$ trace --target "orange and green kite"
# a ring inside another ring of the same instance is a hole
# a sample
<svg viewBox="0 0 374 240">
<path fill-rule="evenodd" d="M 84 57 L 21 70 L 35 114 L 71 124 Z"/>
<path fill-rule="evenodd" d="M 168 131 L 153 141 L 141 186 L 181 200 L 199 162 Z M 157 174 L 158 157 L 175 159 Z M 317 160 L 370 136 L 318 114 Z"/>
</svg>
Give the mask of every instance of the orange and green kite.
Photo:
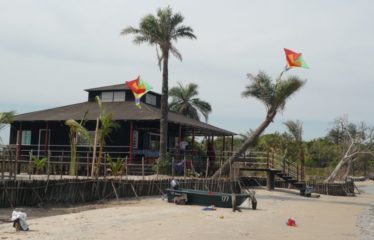
<svg viewBox="0 0 374 240">
<path fill-rule="evenodd" d="M 288 49 L 284 48 L 285 53 L 287 62 L 288 63 L 287 67 L 288 69 L 291 68 L 296 67 L 309 68 L 302 57 L 302 55 L 301 53 L 297 53 Z"/>
<path fill-rule="evenodd" d="M 126 84 L 132 92 L 135 98 L 135 103 L 137 107 L 141 108 L 140 104 L 140 100 L 142 96 L 152 89 L 152 88 L 149 84 L 142 80 L 141 79 L 139 75 L 136 79 L 130 81 L 126 81 Z"/>
</svg>

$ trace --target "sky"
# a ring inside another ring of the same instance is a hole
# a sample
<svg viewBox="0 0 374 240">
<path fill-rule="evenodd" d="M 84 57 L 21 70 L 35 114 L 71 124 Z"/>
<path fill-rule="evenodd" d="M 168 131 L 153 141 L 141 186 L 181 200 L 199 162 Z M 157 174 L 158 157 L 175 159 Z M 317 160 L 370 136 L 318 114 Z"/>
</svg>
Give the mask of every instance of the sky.
<svg viewBox="0 0 374 240">
<path fill-rule="evenodd" d="M 139 75 L 153 86 L 154 92 L 161 92 L 162 76 L 157 64 L 155 47 L 147 45 L 134 45 L 131 36 L 120 36 L 121 30 L 129 26 L 137 27 L 142 17 L 148 14 L 155 14 L 158 8 L 170 7 L 184 16 L 184 24 L 193 28 L 197 40 L 181 39 L 175 45 L 183 55 L 183 62 L 171 57 L 169 65 L 169 87 L 176 86 L 178 80 L 184 84 L 195 83 L 199 85 L 199 97 L 211 104 L 213 110 L 209 118 L 210 124 L 238 133 L 244 133 L 255 128 L 263 121 L 266 111 L 264 105 L 253 98 L 242 98 L 241 94 L 249 81 L 246 77 L 247 73 L 255 74 L 263 70 L 275 79 L 286 64 L 283 48 L 301 52 L 310 69 L 292 69 L 283 76 L 296 75 L 307 81 L 306 85 L 287 102 L 286 109 L 278 115 L 266 132 L 285 131 L 284 122 L 288 120 L 299 120 L 303 122 L 305 140 L 324 137 L 334 119 L 347 115 L 352 122 L 364 121 L 370 125 L 374 123 L 371 110 L 374 99 L 374 30 L 374 1 L 323 0 L 305 1 L 288 0 L 228 1 L 211 0 L 197 1 L 186 0 L 170 1 L 139 0 L 135 1 L 73 0 L 0 0 L 0 111 L 14 111 L 22 113 L 87 101 L 87 94 L 84 89 L 122 83 Z M 4 143 L 8 141 L 8 129 L 0 133 Z"/>
</svg>

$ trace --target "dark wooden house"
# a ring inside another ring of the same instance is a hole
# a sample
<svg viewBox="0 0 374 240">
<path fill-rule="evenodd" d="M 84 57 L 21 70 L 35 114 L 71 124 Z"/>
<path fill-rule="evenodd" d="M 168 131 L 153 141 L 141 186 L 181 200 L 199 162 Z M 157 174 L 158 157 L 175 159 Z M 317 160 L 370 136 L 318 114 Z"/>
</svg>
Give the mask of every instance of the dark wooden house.
<svg viewBox="0 0 374 240">
<path fill-rule="evenodd" d="M 134 104 L 134 96 L 124 83 L 110 86 L 88 89 L 88 101 L 80 103 L 44 110 L 17 115 L 11 125 L 10 138 L 10 144 L 16 147 L 16 154 L 18 159 L 28 159 L 31 149 L 34 155 L 43 156 L 48 152 L 54 156 L 58 156 L 62 154 L 69 155 L 69 128 L 64 124 L 67 119 L 81 120 L 87 111 L 85 127 L 94 135 L 96 120 L 99 114 L 99 109 L 95 100 L 96 95 L 100 97 L 107 112 L 112 114 L 113 120 L 119 123 L 120 127 L 114 131 L 106 142 L 105 152 L 122 157 L 127 156 L 130 162 L 134 162 L 142 158 L 149 159 L 156 159 L 159 154 L 159 149 L 160 107 L 161 94 L 150 91 L 141 99 L 141 109 Z M 191 119 L 174 112 L 169 112 L 168 119 L 168 151 L 180 157 L 181 147 L 181 140 L 187 136 L 191 136 L 193 140 L 195 136 L 228 136 L 233 137 L 234 133 L 202 122 Z M 89 148 L 87 143 L 78 140 L 78 154 L 83 155 L 88 154 Z M 189 148 L 192 152 L 190 156 L 194 155 L 193 143 Z"/>
</svg>

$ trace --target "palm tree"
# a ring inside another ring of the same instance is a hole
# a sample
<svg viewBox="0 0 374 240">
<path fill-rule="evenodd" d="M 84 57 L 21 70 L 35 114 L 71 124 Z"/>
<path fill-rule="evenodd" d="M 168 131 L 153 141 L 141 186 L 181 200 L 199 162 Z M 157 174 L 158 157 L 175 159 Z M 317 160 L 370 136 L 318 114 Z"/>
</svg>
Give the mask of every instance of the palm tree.
<svg viewBox="0 0 374 240">
<path fill-rule="evenodd" d="M 181 61 L 182 57 L 179 51 L 174 46 L 173 41 L 183 38 L 195 39 L 196 38 L 191 27 L 182 25 L 184 18 L 180 13 L 174 13 L 170 7 L 166 7 L 165 9 L 159 9 L 156 16 L 150 14 L 141 19 L 138 29 L 130 26 L 126 28 L 120 33 L 123 35 L 127 35 L 131 34 L 135 35 L 133 42 L 137 44 L 147 43 L 152 46 L 156 46 L 159 66 L 161 70 L 161 61 L 162 63 L 162 85 L 161 108 L 160 131 L 160 159 L 162 160 L 166 158 L 167 144 L 167 133 L 168 111 L 168 70 L 169 52 Z M 158 53 L 158 47 L 161 51 L 161 57 Z"/>
<path fill-rule="evenodd" d="M 251 147 L 266 128 L 274 119 L 278 111 L 284 110 L 287 99 L 301 88 L 305 82 L 295 76 L 291 76 L 284 80 L 278 78 L 274 84 L 272 80 L 265 72 L 260 72 L 255 76 L 248 74 L 247 76 L 251 82 L 250 84 L 246 86 L 246 90 L 242 94 L 243 97 L 254 97 L 263 103 L 268 111 L 264 120 L 256 130 L 252 132 L 251 136 L 247 138 L 240 148 L 217 170 L 213 177 L 217 177 L 223 174 L 227 174 L 232 163 L 250 147 Z"/>
<path fill-rule="evenodd" d="M 188 84 L 185 86 L 180 82 L 178 82 L 178 86 L 170 89 L 169 95 L 172 99 L 169 105 L 169 109 L 180 113 L 190 118 L 200 121 L 199 112 L 204 117 L 206 122 L 208 119 L 208 115 L 212 110 L 210 104 L 197 98 L 198 93 L 197 89 L 199 85 L 192 83 Z"/>
<path fill-rule="evenodd" d="M 291 135 L 296 145 L 299 150 L 301 167 L 301 181 L 303 181 L 305 176 L 305 158 L 303 142 L 302 136 L 303 132 L 303 126 L 301 121 L 298 120 L 294 121 L 290 120 L 284 123 L 287 128 L 288 131 Z"/>
<path fill-rule="evenodd" d="M 70 138 L 71 154 L 71 158 L 69 171 L 70 175 L 75 175 L 77 170 L 76 168 L 77 158 L 77 152 L 78 136 L 85 140 L 89 140 L 87 141 L 90 142 L 90 136 L 88 130 L 83 126 L 84 124 L 84 120 L 82 120 L 78 123 L 75 119 L 69 119 L 65 121 L 65 125 L 67 125 L 70 129 Z"/>
<path fill-rule="evenodd" d="M 99 115 L 98 119 L 100 124 L 100 126 L 96 133 L 98 141 L 99 149 L 97 161 L 95 169 L 92 171 L 97 177 L 99 172 L 101 162 L 103 157 L 103 153 L 104 147 L 106 143 L 106 140 L 109 136 L 111 132 L 119 127 L 118 123 L 112 120 L 112 114 L 106 112 L 106 111 L 99 97 L 97 95 L 96 97 L 96 101 L 98 105 L 99 109 Z M 94 144 L 94 149 L 96 146 L 96 141 Z"/>
<path fill-rule="evenodd" d="M 12 123 L 14 118 L 15 112 L 11 111 L 9 112 L 0 112 L 0 131 L 6 127 L 8 123 L 9 124 Z M 2 140 L 0 137 L 0 142 L 2 142 Z"/>
</svg>

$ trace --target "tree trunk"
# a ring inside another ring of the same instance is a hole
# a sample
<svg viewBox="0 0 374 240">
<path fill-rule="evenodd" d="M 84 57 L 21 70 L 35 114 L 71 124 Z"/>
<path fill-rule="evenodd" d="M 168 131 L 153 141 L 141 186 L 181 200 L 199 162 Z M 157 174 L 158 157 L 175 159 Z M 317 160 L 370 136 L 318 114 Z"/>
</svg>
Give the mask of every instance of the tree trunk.
<svg viewBox="0 0 374 240">
<path fill-rule="evenodd" d="M 347 162 L 347 165 L 346 170 L 344 174 L 341 179 L 342 180 L 346 181 L 347 177 L 348 177 L 350 172 L 352 168 L 353 162 L 353 160 L 351 160 Z"/>
<path fill-rule="evenodd" d="M 162 77 L 163 75 L 162 86 L 161 105 L 161 109 L 160 130 L 160 153 L 159 157 L 161 161 L 165 160 L 166 158 L 167 149 L 168 117 L 168 63 L 169 51 L 167 50 L 163 50 L 163 70 Z"/>
<path fill-rule="evenodd" d="M 70 161 L 70 169 L 69 174 L 73 176 L 75 175 L 76 169 L 77 154 L 76 152 L 77 148 L 77 144 L 76 133 L 72 133 L 71 136 L 71 148 Z"/>
<path fill-rule="evenodd" d="M 253 132 L 251 136 L 249 136 L 242 146 L 227 160 L 223 163 L 221 167 L 214 173 L 213 178 L 217 178 L 221 175 L 227 175 L 229 171 L 230 167 L 231 164 L 241 155 L 250 147 L 254 144 L 257 139 L 267 127 L 273 120 L 276 114 L 276 110 L 274 110 L 270 109 L 267 114 L 266 118 L 265 119 L 257 129 Z"/>
<path fill-rule="evenodd" d="M 324 182 L 334 182 L 336 178 L 338 173 L 342 167 L 346 164 L 349 159 L 345 158 L 343 158 L 338 164 L 330 175 Z"/>
<path fill-rule="evenodd" d="M 93 155 L 92 160 L 91 173 L 91 177 L 94 177 L 95 169 L 96 157 L 97 141 L 98 134 L 99 122 L 99 118 L 97 118 L 96 121 L 95 135 L 94 139 L 93 148 Z"/>
</svg>

